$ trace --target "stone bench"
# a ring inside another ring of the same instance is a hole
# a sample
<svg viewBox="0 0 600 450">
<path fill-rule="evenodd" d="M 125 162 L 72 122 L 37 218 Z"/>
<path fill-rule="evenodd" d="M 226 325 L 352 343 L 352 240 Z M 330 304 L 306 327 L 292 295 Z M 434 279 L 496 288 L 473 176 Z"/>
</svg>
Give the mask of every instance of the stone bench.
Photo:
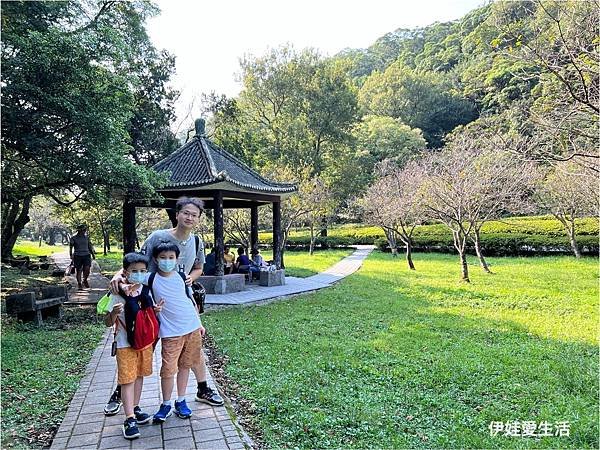
<svg viewBox="0 0 600 450">
<path fill-rule="evenodd" d="M 260 273 L 259 286 L 276 286 L 285 285 L 285 269 L 279 269 L 272 271 L 261 271 Z"/>
<path fill-rule="evenodd" d="M 24 321 L 29 321 L 34 320 L 39 327 L 43 322 L 43 311 L 47 315 L 54 315 L 61 319 L 63 312 L 62 307 L 67 298 L 66 286 L 50 286 L 41 288 L 33 292 L 28 292 L 10 295 L 6 300 L 6 314 L 15 316 Z"/>
<path fill-rule="evenodd" d="M 244 274 L 228 274 L 230 275 L 216 276 L 200 276 L 196 281 L 203 285 L 207 294 L 224 294 L 238 292 L 245 290 L 245 278 Z"/>
</svg>

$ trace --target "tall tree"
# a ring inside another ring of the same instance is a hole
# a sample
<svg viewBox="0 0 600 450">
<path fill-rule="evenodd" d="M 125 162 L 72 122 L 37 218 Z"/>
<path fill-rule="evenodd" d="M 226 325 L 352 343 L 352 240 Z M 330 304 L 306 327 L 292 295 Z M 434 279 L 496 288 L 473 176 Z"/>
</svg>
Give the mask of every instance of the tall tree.
<svg viewBox="0 0 600 450">
<path fill-rule="evenodd" d="M 454 90 L 447 75 L 423 70 L 415 70 L 396 61 L 383 72 L 375 72 L 366 80 L 360 91 L 359 96 L 360 105 L 366 113 L 389 116 L 400 119 L 404 123 L 413 128 L 420 128 L 430 147 L 436 148 L 441 146 L 444 136 L 458 125 L 468 123 L 477 118 L 477 112 L 474 105 L 460 94 Z"/>
<path fill-rule="evenodd" d="M 131 84 L 137 81 L 128 75 L 135 56 L 149 42 L 143 26 L 145 18 L 157 11 L 146 2 L 119 2 L 107 1 L 96 4 L 89 2 L 5 2 L 1 4 L 3 25 L 2 42 L 2 174 L 4 180 L 2 194 L 2 258 L 8 258 L 19 233 L 29 220 L 28 214 L 33 196 L 44 194 L 63 204 L 72 203 L 98 185 L 149 195 L 158 181 L 157 177 L 124 157 L 128 152 L 128 126 L 134 106 Z"/>
</svg>

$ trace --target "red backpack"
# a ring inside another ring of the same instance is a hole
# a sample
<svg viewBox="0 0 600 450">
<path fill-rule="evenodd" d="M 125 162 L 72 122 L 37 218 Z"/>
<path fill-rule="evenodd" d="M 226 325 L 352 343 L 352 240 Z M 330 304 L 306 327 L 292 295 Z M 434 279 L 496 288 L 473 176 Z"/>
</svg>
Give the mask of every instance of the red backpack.
<svg viewBox="0 0 600 450">
<path fill-rule="evenodd" d="M 134 350 L 142 350 L 156 343 L 158 339 L 159 329 L 159 323 L 153 308 L 148 287 L 144 286 L 139 297 L 126 297 L 122 291 L 121 294 L 125 300 L 125 312 L 126 324 L 121 324 L 126 330 L 129 343 Z M 141 301 L 137 300 L 141 297 Z"/>
</svg>

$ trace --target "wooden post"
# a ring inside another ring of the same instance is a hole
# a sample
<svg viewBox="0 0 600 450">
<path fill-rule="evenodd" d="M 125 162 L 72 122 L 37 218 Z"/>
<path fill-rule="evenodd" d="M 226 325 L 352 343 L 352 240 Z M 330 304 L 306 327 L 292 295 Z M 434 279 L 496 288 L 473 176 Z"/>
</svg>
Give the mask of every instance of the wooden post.
<svg viewBox="0 0 600 450">
<path fill-rule="evenodd" d="M 280 202 L 273 202 L 273 257 L 274 263 L 277 269 L 283 268 L 282 260 L 283 254 L 283 250 L 281 247 L 282 236 L 281 233 L 281 209 Z"/>
<path fill-rule="evenodd" d="M 168 208 L 166 209 L 170 222 L 171 220 L 172 225 L 175 229 L 176 225 L 177 227 L 176 212 L 174 208 Z"/>
<path fill-rule="evenodd" d="M 122 219 L 123 229 L 123 252 L 126 254 L 135 251 L 136 241 L 137 238 L 136 233 L 136 208 L 128 200 L 124 200 L 123 207 L 123 215 Z"/>
<path fill-rule="evenodd" d="M 250 250 L 258 249 L 258 206 L 254 204 L 251 207 L 251 224 L 250 245 Z"/>
<path fill-rule="evenodd" d="M 223 257 L 224 251 L 224 229 L 223 206 L 223 195 L 222 191 L 216 191 L 214 198 L 214 209 L 213 213 L 214 219 L 214 235 L 215 257 L 215 276 L 224 276 L 224 261 Z"/>
</svg>

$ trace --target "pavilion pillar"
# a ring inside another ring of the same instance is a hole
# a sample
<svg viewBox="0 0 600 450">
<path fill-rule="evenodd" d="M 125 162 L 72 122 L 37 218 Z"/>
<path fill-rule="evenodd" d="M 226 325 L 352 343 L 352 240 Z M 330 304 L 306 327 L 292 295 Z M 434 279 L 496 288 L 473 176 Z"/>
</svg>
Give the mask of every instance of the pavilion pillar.
<svg viewBox="0 0 600 450">
<path fill-rule="evenodd" d="M 176 212 L 174 208 L 168 208 L 166 209 L 170 222 L 171 220 L 172 225 L 175 229 L 176 225 L 177 227 Z"/>
<path fill-rule="evenodd" d="M 258 206 L 254 204 L 251 207 L 251 222 L 250 245 L 250 250 L 258 249 Z"/>
<path fill-rule="evenodd" d="M 215 257 L 215 276 L 224 276 L 224 260 L 223 256 L 224 252 L 224 228 L 223 205 L 223 191 L 216 191 L 214 198 L 214 208 L 213 212 L 214 220 L 214 235 Z"/>
<path fill-rule="evenodd" d="M 283 263 L 283 250 L 281 246 L 282 241 L 281 224 L 281 202 L 273 202 L 273 260 L 275 265 L 277 269 L 284 268 Z"/>
<path fill-rule="evenodd" d="M 123 250 L 124 254 L 134 252 L 136 248 L 136 242 L 137 238 L 136 233 L 136 209 L 134 205 L 127 200 L 124 200 L 123 205 L 122 223 L 123 227 Z"/>
</svg>

